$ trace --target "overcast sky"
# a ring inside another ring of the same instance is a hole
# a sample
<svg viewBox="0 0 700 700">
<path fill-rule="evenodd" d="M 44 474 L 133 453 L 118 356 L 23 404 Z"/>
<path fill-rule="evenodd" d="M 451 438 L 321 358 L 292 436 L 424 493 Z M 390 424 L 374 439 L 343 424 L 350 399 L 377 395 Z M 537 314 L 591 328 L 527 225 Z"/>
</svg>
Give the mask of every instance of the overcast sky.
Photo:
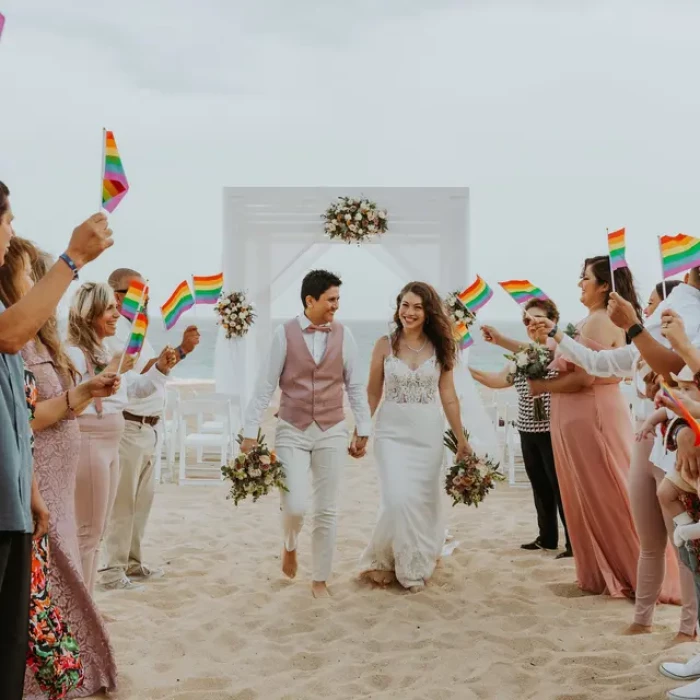
<svg viewBox="0 0 700 700">
<path fill-rule="evenodd" d="M 97 209 L 101 126 L 114 129 L 132 189 L 112 218 L 117 245 L 85 275 L 98 280 L 118 265 L 141 267 L 151 280 L 155 301 L 161 301 L 192 270 L 208 273 L 220 269 L 223 185 L 467 186 L 471 188 L 471 269 L 492 282 L 511 277 L 529 277 L 559 302 L 568 318 L 583 315 L 575 286 L 583 257 L 605 252 L 605 228 L 627 227 L 630 259 L 645 297 L 659 275 L 656 235 L 683 232 L 700 237 L 699 157 L 700 101 L 698 87 L 700 5 L 695 2 L 527 2 L 424 0 L 122 0 L 118 3 L 95 0 L 0 0 L 7 21 L 0 45 L 0 176 L 12 189 L 18 232 L 59 253 L 73 225 Z M 354 278 L 359 258 L 336 246 L 326 264 Z M 343 308 L 349 316 L 364 315 L 366 292 L 347 284 Z M 378 297 L 385 300 L 401 282 L 388 273 L 375 281 Z M 500 294 L 485 315 L 512 318 L 514 307 Z M 276 303 L 276 316 L 297 308 L 297 291 Z"/>
</svg>

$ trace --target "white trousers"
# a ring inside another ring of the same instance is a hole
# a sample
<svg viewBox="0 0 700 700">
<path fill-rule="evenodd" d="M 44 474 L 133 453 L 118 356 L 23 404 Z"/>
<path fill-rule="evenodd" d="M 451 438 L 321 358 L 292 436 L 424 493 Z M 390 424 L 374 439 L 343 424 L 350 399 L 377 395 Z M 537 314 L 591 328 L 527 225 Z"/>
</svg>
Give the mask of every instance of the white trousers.
<svg viewBox="0 0 700 700">
<path fill-rule="evenodd" d="M 284 541 L 286 551 L 293 551 L 297 548 L 298 536 L 302 528 L 310 491 L 312 504 L 311 518 L 312 522 L 312 576 L 314 581 L 327 581 L 330 576 L 335 546 L 337 514 L 337 500 L 341 469 L 347 460 L 348 432 L 345 420 L 324 432 L 314 423 L 303 432 L 281 419 L 276 429 L 275 450 L 285 469 L 288 492 L 282 492 L 281 498 Z"/>
</svg>

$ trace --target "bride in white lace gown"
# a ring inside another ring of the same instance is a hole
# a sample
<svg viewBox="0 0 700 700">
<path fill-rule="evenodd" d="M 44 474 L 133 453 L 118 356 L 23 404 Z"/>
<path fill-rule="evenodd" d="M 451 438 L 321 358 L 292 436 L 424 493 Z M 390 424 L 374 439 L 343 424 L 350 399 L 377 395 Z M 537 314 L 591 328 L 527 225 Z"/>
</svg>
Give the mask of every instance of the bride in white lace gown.
<svg viewBox="0 0 700 700">
<path fill-rule="evenodd" d="M 442 512 L 444 477 L 443 467 L 445 418 L 457 436 L 463 435 L 459 404 L 453 380 L 456 352 L 451 325 L 437 291 L 425 283 L 415 282 L 406 286 L 397 299 L 396 333 L 378 340 L 373 353 L 368 390 L 370 409 L 375 413 L 384 393 L 384 400 L 377 414 L 374 449 L 381 489 L 381 501 L 378 519 L 369 543 L 360 560 L 361 571 L 375 582 L 384 585 L 396 578 L 402 586 L 415 592 L 422 589 L 433 572 L 442 548 L 445 533 Z M 472 450 L 463 437 L 460 442 L 458 456 L 462 457 Z"/>
</svg>

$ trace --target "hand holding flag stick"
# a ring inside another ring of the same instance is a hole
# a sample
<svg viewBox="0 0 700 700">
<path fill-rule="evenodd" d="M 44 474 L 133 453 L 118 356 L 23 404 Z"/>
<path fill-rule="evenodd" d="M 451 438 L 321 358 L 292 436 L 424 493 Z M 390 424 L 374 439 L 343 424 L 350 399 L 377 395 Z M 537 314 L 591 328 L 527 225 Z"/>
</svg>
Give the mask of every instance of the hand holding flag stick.
<svg viewBox="0 0 700 700">
<path fill-rule="evenodd" d="M 695 435 L 695 447 L 700 446 L 700 425 L 695 417 L 691 413 L 688 408 L 668 385 L 662 381 L 660 395 L 660 403 L 684 419 Z M 699 405 L 695 402 L 691 402 L 697 406 Z"/>
</svg>

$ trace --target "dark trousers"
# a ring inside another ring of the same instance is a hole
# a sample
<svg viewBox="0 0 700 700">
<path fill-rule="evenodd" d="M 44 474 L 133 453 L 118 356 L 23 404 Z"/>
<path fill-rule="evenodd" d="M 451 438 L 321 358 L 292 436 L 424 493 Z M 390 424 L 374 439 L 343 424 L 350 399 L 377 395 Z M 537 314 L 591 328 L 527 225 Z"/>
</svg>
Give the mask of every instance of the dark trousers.
<svg viewBox="0 0 700 700">
<path fill-rule="evenodd" d="M 534 502 L 537 514 L 540 543 L 547 548 L 554 549 L 558 548 L 558 532 L 557 512 L 559 513 L 566 535 L 566 547 L 570 545 L 556 472 L 550 432 L 530 433 L 521 431 L 520 436 L 524 465 L 529 480 L 532 486 Z"/>
<path fill-rule="evenodd" d="M 0 531 L 0 699 L 5 700 L 22 700 L 28 646 L 29 609 L 31 574 L 32 535 L 15 532 Z"/>
</svg>

